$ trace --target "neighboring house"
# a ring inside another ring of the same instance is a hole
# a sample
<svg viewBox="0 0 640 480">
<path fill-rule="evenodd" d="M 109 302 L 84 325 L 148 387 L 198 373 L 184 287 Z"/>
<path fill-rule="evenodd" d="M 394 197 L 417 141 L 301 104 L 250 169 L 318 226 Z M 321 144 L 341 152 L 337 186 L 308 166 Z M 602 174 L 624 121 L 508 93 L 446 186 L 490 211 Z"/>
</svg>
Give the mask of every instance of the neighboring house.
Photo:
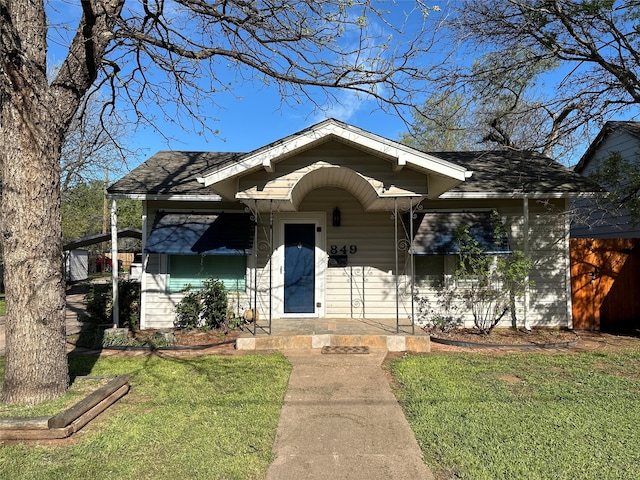
<svg viewBox="0 0 640 480">
<path fill-rule="evenodd" d="M 276 318 L 394 318 L 402 326 L 416 317 L 415 292 L 433 295 L 429 280 L 453 274 L 457 255 L 450 241 L 455 226 L 462 221 L 475 225 L 472 230 L 479 238 L 486 234 L 490 211 L 499 211 L 509 236 L 493 254 L 522 249 L 536 261 L 530 292 L 517 302 L 517 321 L 531 325 L 571 326 L 568 200 L 588 193 L 590 186 L 584 178 L 548 158 L 535 153 L 503 152 L 425 153 L 336 120 L 330 119 L 249 153 L 159 152 L 108 189 L 110 199 L 129 198 L 143 200 L 143 223 L 142 328 L 160 328 L 173 326 L 174 310 L 185 284 L 199 285 L 206 276 L 219 277 L 228 288 L 236 314 L 257 309 L 261 322 Z"/>
<path fill-rule="evenodd" d="M 573 297 L 573 315 L 576 328 L 623 332 L 636 332 L 640 326 L 640 297 L 636 294 L 640 288 L 640 225 L 635 225 L 625 209 L 620 211 L 603 201 L 583 200 L 574 203 L 577 218 L 571 228 L 571 270 Z M 604 161 L 616 154 L 629 163 L 640 164 L 640 122 L 611 121 L 606 123 L 573 170 L 587 178 L 598 170 Z"/>
<path fill-rule="evenodd" d="M 606 123 L 574 168 L 576 172 L 585 177 L 591 176 L 601 167 L 603 162 L 614 154 L 618 154 L 628 162 L 640 165 L 640 122 L 611 121 Z M 625 209 L 620 211 L 602 201 L 591 201 L 583 200 L 577 203 L 577 207 L 584 209 L 572 226 L 572 238 L 640 238 L 640 224 L 634 225 Z"/>
</svg>

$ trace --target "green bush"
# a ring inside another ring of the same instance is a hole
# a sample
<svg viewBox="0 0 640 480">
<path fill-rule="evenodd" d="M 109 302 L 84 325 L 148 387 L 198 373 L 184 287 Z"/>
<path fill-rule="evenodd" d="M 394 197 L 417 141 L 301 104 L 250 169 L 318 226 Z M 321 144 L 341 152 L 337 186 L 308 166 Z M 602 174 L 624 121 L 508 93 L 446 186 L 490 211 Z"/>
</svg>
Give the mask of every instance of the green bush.
<svg viewBox="0 0 640 480">
<path fill-rule="evenodd" d="M 201 312 L 202 308 L 201 301 L 201 292 L 197 291 L 192 291 L 192 285 L 187 285 L 184 290 L 185 295 L 181 301 L 175 306 L 176 317 L 174 324 L 176 328 L 189 330 L 197 328 L 201 325 Z"/>
<path fill-rule="evenodd" d="M 196 328 L 217 329 L 219 328 L 228 329 L 227 309 L 228 303 L 226 290 L 222 281 L 215 279 L 208 279 L 203 282 L 203 289 L 195 291 L 191 285 L 187 285 L 184 291 L 185 295 L 181 301 L 175 306 L 176 318 L 174 322 L 176 328 L 189 330 Z"/>
<path fill-rule="evenodd" d="M 101 324 L 111 323 L 112 319 L 113 304 L 112 285 L 110 284 L 91 284 L 85 297 L 87 317 L 91 321 Z M 120 280 L 119 285 L 119 312 L 120 326 L 135 330 L 139 327 L 140 311 L 140 283 L 124 280 Z"/>
</svg>

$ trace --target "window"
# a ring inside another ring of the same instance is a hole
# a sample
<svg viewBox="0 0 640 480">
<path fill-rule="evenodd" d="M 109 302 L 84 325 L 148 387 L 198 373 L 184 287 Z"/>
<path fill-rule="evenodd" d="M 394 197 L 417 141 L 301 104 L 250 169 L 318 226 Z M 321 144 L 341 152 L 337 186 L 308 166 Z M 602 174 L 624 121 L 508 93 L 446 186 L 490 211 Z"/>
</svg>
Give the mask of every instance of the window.
<svg viewBox="0 0 640 480">
<path fill-rule="evenodd" d="M 423 256 L 414 256 L 415 272 L 415 279 L 418 286 L 423 287 L 437 288 L 445 286 L 450 286 L 453 284 L 455 271 L 457 263 L 458 257 L 454 255 L 427 255 Z"/>
<path fill-rule="evenodd" d="M 169 255 L 168 291 L 173 292 L 180 292 L 189 284 L 194 288 L 202 288 L 203 281 L 209 278 L 214 278 L 222 281 L 226 289 L 230 291 L 244 291 L 246 287 L 246 256 L 234 255 L 209 255 L 205 256 L 189 255 Z"/>
<path fill-rule="evenodd" d="M 445 256 L 441 255 L 430 255 L 428 256 L 418 256 L 414 257 L 416 283 L 420 286 L 427 287 L 437 287 L 442 286 L 445 272 Z"/>
</svg>

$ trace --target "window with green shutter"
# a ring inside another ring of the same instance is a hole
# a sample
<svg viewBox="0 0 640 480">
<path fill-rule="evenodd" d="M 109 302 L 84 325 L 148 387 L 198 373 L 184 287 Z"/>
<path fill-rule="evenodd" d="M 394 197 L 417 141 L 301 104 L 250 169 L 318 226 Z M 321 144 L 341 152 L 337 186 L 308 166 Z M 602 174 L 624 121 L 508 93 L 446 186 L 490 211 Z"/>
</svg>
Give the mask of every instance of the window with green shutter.
<svg viewBox="0 0 640 480">
<path fill-rule="evenodd" d="M 246 279 L 247 257 L 242 255 L 208 255 L 204 256 L 190 255 L 169 255 L 168 291 L 173 292 L 181 292 L 187 284 L 196 289 L 202 288 L 204 279 L 211 278 L 221 280 L 228 291 L 245 291 L 246 285 Z"/>
</svg>

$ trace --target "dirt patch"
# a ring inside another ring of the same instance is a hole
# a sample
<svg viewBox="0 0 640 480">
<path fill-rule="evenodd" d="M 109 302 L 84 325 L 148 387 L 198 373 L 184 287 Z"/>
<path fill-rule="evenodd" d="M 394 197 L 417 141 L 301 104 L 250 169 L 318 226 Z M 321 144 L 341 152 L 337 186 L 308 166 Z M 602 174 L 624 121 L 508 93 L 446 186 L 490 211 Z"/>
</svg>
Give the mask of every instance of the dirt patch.
<svg viewBox="0 0 640 480">
<path fill-rule="evenodd" d="M 517 384 L 521 382 L 522 380 L 518 377 L 514 375 L 505 373 L 498 375 L 498 378 L 510 384 Z"/>
<path fill-rule="evenodd" d="M 622 335 L 617 335 L 605 333 L 589 331 L 575 331 L 579 338 L 578 344 L 573 349 L 579 351 L 594 351 L 617 352 L 633 349 L 640 349 L 640 337 L 636 336 Z"/>
<path fill-rule="evenodd" d="M 97 341 L 88 335 L 88 342 L 80 336 L 67 336 L 68 351 L 72 353 L 105 355 L 112 356 L 138 356 L 142 355 L 183 356 L 208 354 L 225 355 L 237 355 L 245 352 L 236 350 L 235 345 L 236 340 L 244 331 L 237 328 L 226 332 L 220 330 L 210 330 L 206 331 L 196 330 L 158 330 L 148 329 L 128 333 L 128 340 L 108 346 L 102 346 L 100 334 L 96 334 Z"/>
</svg>

